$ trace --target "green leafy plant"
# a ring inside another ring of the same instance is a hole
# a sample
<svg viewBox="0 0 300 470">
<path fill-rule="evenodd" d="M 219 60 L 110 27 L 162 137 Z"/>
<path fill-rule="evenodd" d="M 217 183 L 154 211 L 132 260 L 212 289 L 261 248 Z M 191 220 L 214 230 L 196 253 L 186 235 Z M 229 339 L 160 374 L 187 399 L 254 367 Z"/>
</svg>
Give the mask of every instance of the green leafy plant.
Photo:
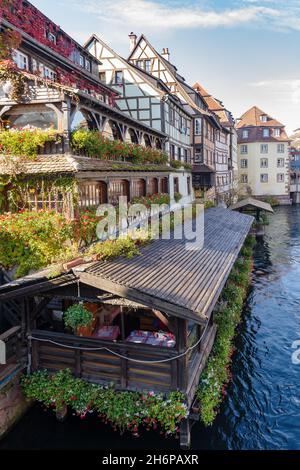
<svg viewBox="0 0 300 470">
<path fill-rule="evenodd" d="M 57 132 L 53 130 L 47 131 L 38 129 L 22 130 L 13 129 L 9 130 L 0 131 L 0 154 L 5 155 L 3 156 L 21 157 L 29 159 L 34 159 L 37 155 L 40 149 L 48 142 L 55 142 L 57 138 Z"/>
<path fill-rule="evenodd" d="M 177 204 L 182 198 L 182 195 L 178 192 L 174 192 L 174 199 Z"/>
<path fill-rule="evenodd" d="M 251 278 L 252 260 L 252 250 L 255 242 L 253 237 L 248 237 L 238 259 L 235 264 L 232 270 L 227 283 L 222 293 L 222 299 L 227 307 L 215 315 L 215 321 L 217 325 L 217 333 L 213 349 L 201 378 L 197 394 L 200 405 L 200 416 L 203 423 L 207 426 L 212 424 L 218 412 L 219 407 L 226 395 L 226 388 L 231 378 L 230 368 L 231 360 L 234 351 L 234 347 L 233 343 L 237 327 L 240 322 L 244 301 L 246 297 Z"/>
<path fill-rule="evenodd" d="M 26 82 L 24 76 L 20 74 L 18 68 L 14 62 L 10 59 L 0 60 L 0 84 L 4 84 L 6 82 L 10 82 L 12 87 L 10 98 L 14 101 L 18 102 L 22 101 L 25 97 L 26 86 Z M 8 37 L 6 33 L 0 36 L 0 59 L 2 54 L 5 58 L 10 54 L 12 49 L 17 46 L 20 38 L 20 36 L 16 37 L 13 33 L 9 33 Z"/>
<path fill-rule="evenodd" d="M 103 422 L 110 423 L 114 430 L 118 430 L 122 433 L 126 431 L 130 432 L 137 437 L 141 428 L 152 429 L 159 429 L 167 435 L 176 434 L 179 430 L 179 425 L 187 416 L 187 408 L 184 395 L 179 392 L 171 392 L 165 395 L 152 392 L 143 392 L 117 391 L 111 386 L 101 386 L 89 383 L 79 378 L 74 378 L 68 368 L 51 375 L 46 371 L 37 371 L 30 375 L 22 376 L 21 385 L 26 397 L 40 402 L 45 406 L 59 411 L 65 404 L 83 420 L 89 413 L 95 412 Z"/>
<path fill-rule="evenodd" d="M 83 129 L 78 129 L 73 132 L 71 138 L 71 143 L 74 151 L 88 156 L 105 160 L 118 160 L 123 159 L 134 164 L 165 164 L 168 160 L 168 155 L 157 149 L 152 148 L 117 140 L 110 140 L 97 131 L 91 131 Z"/>
<path fill-rule="evenodd" d="M 74 304 L 68 308 L 64 314 L 64 320 L 65 326 L 70 327 L 74 331 L 76 331 L 77 327 L 86 327 L 91 325 L 93 321 L 93 317 L 92 313 L 85 308 L 82 304 Z"/>
<path fill-rule="evenodd" d="M 154 194 L 150 196 L 136 197 L 132 199 L 131 204 L 142 204 L 146 206 L 148 208 L 150 208 L 152 204 L 158 204 L 160 205 L 165 204 L 169 205 L 170 203 L 170 198 L 169 194 L 159 193 L 161 194 Z"/>
<path fill-rule="evenodd" d="M 185 165 L 179 160 L 171 160 L 170 163 L 171 167 L 175 169 L 179 169 L 183 167 Z"/>
</svg>

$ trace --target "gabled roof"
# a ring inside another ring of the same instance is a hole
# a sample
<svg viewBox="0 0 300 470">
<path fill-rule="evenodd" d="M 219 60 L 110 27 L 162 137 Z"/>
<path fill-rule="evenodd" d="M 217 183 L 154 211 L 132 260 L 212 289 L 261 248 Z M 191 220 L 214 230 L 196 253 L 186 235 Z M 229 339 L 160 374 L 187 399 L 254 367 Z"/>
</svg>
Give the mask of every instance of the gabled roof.
<svg viewBox="0 0 300 470">
<path fill-rule="evenodd" d="M 237 128 L 252 126 L 259 127 L 285 127 L 284 125 L 256 106 L 254 106 L 251 108 L 242 115 L 237 124 Z M 261 116 L 267 116 L 267 121 L 265 122 L 261 120 Z"/>
<path fill-rule="evenodd" d="M 157 77 L 138 67 L 120 55 L 113 49 L 94 32 L 85 43 L 84 46 L 86 48 L 95 40 L 99 42 L 124 64 L 127 68 L 131 69 L 151 86 L 155 88 L 162 96 L 168 95 L 169 99 L 173 100 L 180 107 L 188 114 L 180 100 L 174 95 L 168 87 L 162 80 Z"/>
<path fill-rule="evenodd" d="M 231 210 L 250 209 L 260 209 L 270 213 L 274 213 L 274 212 L 270 204 L 253 198 L 247 198 L 238 202 L 230 207 Z"/>
<path fill-rule="evenodd" d="M 174 80 L 178 85 L 182 94 L 185 98 L 187 103 L 193 108 L 200 114 L 204 115 L 211 116 L 211 113 L 202 109 L 202 108 L 198 107 L 189 94 L 187 88 L 193 91 L 192 87 L 186 83 L 184 77 L 178 74 L 177 68 L 162 56 L 152 45 L 143 33 L 137 41 L 135 47 L 130 53 L 128 59 L 129 63 L 131 59 L 139 45 L 139 44 L 143 39 L 147 43 L 149 47 L 152 51 L 162 62 L 168 70 L 172 76 Z"/>
<path fill-rule="evenodd" d="M 223 125 L 234 125 L 234 120 L 232 116 L 229 112 L 224 106 L 221 101 L 217 99 L 212 95 L 207 92 L 199 82 L 196 82 L 193 86 L 194 90 L 196 90 L 205 101 L 208 106 L 209 109 L 217 114 L 220 120 Z"/>
</svg>

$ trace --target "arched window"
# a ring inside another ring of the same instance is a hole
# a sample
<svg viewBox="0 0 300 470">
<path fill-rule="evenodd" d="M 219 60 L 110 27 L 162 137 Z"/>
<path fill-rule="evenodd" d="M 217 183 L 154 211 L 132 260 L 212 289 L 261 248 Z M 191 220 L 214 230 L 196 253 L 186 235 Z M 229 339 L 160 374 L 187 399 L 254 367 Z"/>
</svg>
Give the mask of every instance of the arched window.
<svg viewBox="0 0 300 470">
<path fill-rule="evenodd" d="M 58 122 L 57 115 L 55 111 L 44 105 L 27 105 L 25 106 L 15 106 L 4 115 L 1 120 L 5 122 L 5 127 L 7 128 L 14 127 L 20 129 L 30 127 L 47 130 L 50 129 L 58 129 Z"/>
<path fill-rule="evenodd" d="M 132 186 L 131 199 L 135 197 L 142 197 L 146 195 L 146 183 L 144 179 L 134 179 L 132 182 Z"/>
<path fill-rule="evenodd" d="M 100 181 L 92 181 L 80 183 L 78 188 L 79 192 L 79 207 L 83 209 L 91 208 L 95 208 L 102 204 L 107 203 L 107 183 Z"/>
<path fill-rule="evenodd" d="M 130 196 L 129 186 L 129 182 L 126 180 L 113 180 L 110 182 L 109 189 L 109 203 L 114 204 L 116 204 L 115 205 L 119 203 L 119 197 L 124 196 L 126 196 L 128 201 Z"/>
<path fill-rule="evenodd" d="M 156 178 L 152 178 L 148 180 L 148 189 L 147 191 L 148 195 L 158 194 L 158 179 Z"/>
</svg>

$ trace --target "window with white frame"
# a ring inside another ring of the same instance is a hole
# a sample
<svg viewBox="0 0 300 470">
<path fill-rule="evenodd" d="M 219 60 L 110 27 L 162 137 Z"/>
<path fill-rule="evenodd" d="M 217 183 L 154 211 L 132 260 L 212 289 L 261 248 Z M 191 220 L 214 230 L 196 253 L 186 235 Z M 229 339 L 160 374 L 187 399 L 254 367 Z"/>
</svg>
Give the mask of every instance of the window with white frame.
<svg viewBox="0 0 300 470">
<path fill-rule="evenodd" d="M 248 160 L 246 159 L 241 159 L 241 168 L 248 168 Z"/>
<path fill-rule="evenodd" d="M 284 183 L 284 174 L 282 173 L 278 173 L 277 176 L 277 183 Z"/>
<path fill-rule="evenodd" d="M 267 183 L 268 181 L 268 174 L 261 174 L 260 177 L 260 182 L 263 183 Z"/>
<path fill-rule="evenodd" d="M 268 116 L 266 115 L 262 115 L 261 114 L 260 119 L 262 122 L 267 122 L 268 118 Z"/>
<path fill-rule="evenodd" d="M 279 128 L 275 128 L 273 131 L 274 138 L 275 137 L 280 137 L 281 133 L 280 129 Z"/>
<path fill-rule="evenodd" d="M 26 70 L 28 70 L 28 56 L 17 50 L 13 51 L 13 60 L 19 69 Z"/>
<path fill-rule="evenodd" d="M 285 148 L 284 144 L 277 144 L 277 153 L 284 153 L 285 149 Z"/>
<path fill-rule="evenodd" d="M 248 145 L 241 145 L 241 154 L 247 154 L 248 152 Z"/>
<path fill-rule="evenodd" d="M 56 37 L 53 33 L 49 32 L 48 31 L 47 36 L 48 40 L 53 43 L 56 44 Z"/>
<path fill-rule="evenodd" d="M 43 71 L 42 73 L 43 77 L 51 80 L 55 80 L 56 79 L 56 75 L 55 71 L 46 66 L 43 66 Z"/>
<path fill-rule="evenodd" d="M 260 167 L 263 168 L 268 168 L 268 159 L 266 158 L 261 158 L 260 161 Z"/>
<path fill-rule="evenodd" d="M 247 130 L 243 130 L 242 133 L 242 137 L 243 139 L 247 139 L 249 136 L 249 131 Z"/>
<path fill-rule="evenodd" d="M 269 137 L 270 136 L 270 132 L 269 128 L 264 128 L 263 131 L 263 137 Z"/>
<path fill-rule="evenodd" d="M 150 73 L 151 69 L 151 61 L 149 60 L 145 60 L 144 62 L 145 70 L 146 72 Z"/>
<path fill-rule="evenodd" d="M 195 121 L 195 135 L 201 135 L 202 131 L 202 123 L 201 118 L 196 118 Z"/>
<path fill-rule="evenodd" d="M 278 168 L 283 167 L 284 167 L 284 158 L 278 158 L 277 161 L 277 166 Z"/>
<path fill-rule="evenodd" d="M 123 72 L 121 71 L 115 71 L 115 83 L 118 84 L 122 84 L 123 82 Z"/>
<path fill-rule="evenodd" d="M 242 174 L 241 177 L 241 182 L 244 183 L 248 183 L 248 175 L 246 174 Z"/>
<path fill-rule="evenodd" d="M 91 63 L 90 61 L 86 59 L 85 62 L 85 69 L 90 72 L 91 70 Z"/>
<path fill-rule="evenodd" d="M 260 153 L 263 154 L 267 154 L 268 152 L 268 144 L 261 144 L 260 149 Z"/>
</svg>

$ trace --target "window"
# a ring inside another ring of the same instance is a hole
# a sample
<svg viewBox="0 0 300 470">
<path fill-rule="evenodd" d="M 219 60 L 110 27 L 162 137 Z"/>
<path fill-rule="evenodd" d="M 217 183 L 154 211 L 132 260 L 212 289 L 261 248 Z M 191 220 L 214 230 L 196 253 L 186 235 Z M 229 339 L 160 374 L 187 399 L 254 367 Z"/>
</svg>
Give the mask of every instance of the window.
<svg viewBox="0 0 300 470">
<path fill-rule="evenodd" d="M 285 149 L 285 148 L 284 144 L 277 144 L 277 153 L 284 153 Z"/>
<path fill-rule="evenodd" d="M 91 63 L 90 61 L 86 59 L 85 62 L 85 69 L 90 72 L 91 70 Z"/>
<path fill-rule="evenodd" d="M 202 122 L 200 118 L 196 118 L 195 121 L 195 135 L 201 135 L 202 131 L 201 126 L 202 128 Z"/>
<path fill-rule="evenodd" d="M 151 69 L 151 61 L 149 60 L 145 60 L 144 63 L 145 67 L 145 71 L 149 73 L 150 73 Z"/>
<path fill-rule="evenodd" d="M 179 181 L 178 177 L 174 177 L 173 182 L 174 180 L 174 193 L 179 193 Z"/>
<path fill-rule="evenodd" d="M 263 183 L 267 183 L 268 181 L 268 174 L 261 174 L 260 177 L 260 182 Z"/>
<path fill-rule="evenodd" d="M 249 136 L 249 131 L 247 130 L 243 130 L 242 133 L 242 137 L 243 139 L 247 139 Z"/>
<path fill-rule="evenodd" d="M 186 149 L 184 149 L 184 160 L 187 164 L 188 160 L 188 150 Z"/>
<path fill-rule="evenodd" d="M 174 126 L 175 124 L 175 112 L 173 108 L 169 107 L 169 119 L 170 125 Z"/>
<path fill-rule="evenodd" d="M 175 147 L 172 143 L 171 145 L 170 154 L 172 160 L 176 159 L 175 158 Z"/>
<path fill-rule="evenodd" d="M 118 84 L 122 84 L 123 82 L 123 72 L 121 71 L 115 71 L 115 83 Z"/>
<path fill-rule="evenodd" d="M 248 160 L 246 159 L 241 159 L 241 168 L 247 168 L 248 166 Z"/>
<path fill-rule="evenodd" d="M 261 114 L 260 119 L 262 122 L 267 122 L 268 120 L 268 116 L 266 115 L 262 115 Z"/>
<path fill-rule="evenodd" d="M 45 66 L 43 66 L 43 71 L 42 73 L 43 77 L 51 80 L 55 80 L 56 78 L 56 73 L 51 69 Z"/>
<path fill-rule="evenodd" d="M 284 167 L 284 159 L 282 158 L 278 158 L 277 161 L 277 167 Z"/>
<path fill-rule="evenodd" d="M 269 128 L 264 128 L 263 131 L 263 137 L 269 137 L 270 133 Z"/>
<path fill-rule="evenodd" d="M 265 154 L 269 153 L 268 152 L 268 144 L 261 144 L 260 149 L 260 153 Z"/>
<path fill-rule="evenodd" d="M 31 61 L 31 71 L 33 72 L 37 72 L 38 68 L 38 64 L 36 59 L 32 58 Z"/>
<path fill-rule="evenodd" d="M 106 72 L 99 72 L 99 79 L 104 82 L 106 82 Z"/>
<path fill-rule="evenodd" d="M 181 149 L 182 148 L 178 147 L 178 160 L 181 161 Z"/>
<path fill-rule="evenodd" d="M 143 68 L 143 65 L 144 61 L 142 60 L 138 60 L 136 64 L 138 66 L 136 67 Z"/>
<path fill-rule="evenodd" d="M 191 178 L 189 177 L 187 177 L 187 194 L 190 195 L 191 193 Z"/>
<path fill-rule="evenodd" d="M 49 32 L 48 31 L 47 37 L 49 41 L 55 44 L 56 44 L 56 37 L 53 33 Z"/>
<path fill-rule="evenodd" d="M 284 174 L 282 173 L 278 173 L 277 176 L 277 183 L 284 183 Z"/>
<path fill-rule="evenodd" d="M 81 54 L 79 57 L 79 63 L 81 67 L 84 67 L 84 58 Z"/>
<path fill-rule="evenodd" d="M 17 50 L 13 52 L 13 60 L 16 64 L 18 68 L 24 70 L 28 70 L 28 56 Z"/>
<path fill-rule="evenodd" d="M 241 145 L 241 154 L 247 154 L 248 152 L 248 145 Z"/>
<path fill-rule="evenodd" d="M 246 174 L 242 174 L 241 177 L 241 182 L 244 183 L 248 183 L 248 175 Z"/>
<path fill-rule="evenodd" d="M 261 158 L 260 161 L 260 167 L 263 168 L 268 168 L 268 159 L 266 158 Z"/>
<path fill-rule="evenodd" d="M 277 128 L 273 130 L 274 136 L 276 137 L 280 137 L 280 135 L 281 133 L 279 128 Z"/>
</svg>

